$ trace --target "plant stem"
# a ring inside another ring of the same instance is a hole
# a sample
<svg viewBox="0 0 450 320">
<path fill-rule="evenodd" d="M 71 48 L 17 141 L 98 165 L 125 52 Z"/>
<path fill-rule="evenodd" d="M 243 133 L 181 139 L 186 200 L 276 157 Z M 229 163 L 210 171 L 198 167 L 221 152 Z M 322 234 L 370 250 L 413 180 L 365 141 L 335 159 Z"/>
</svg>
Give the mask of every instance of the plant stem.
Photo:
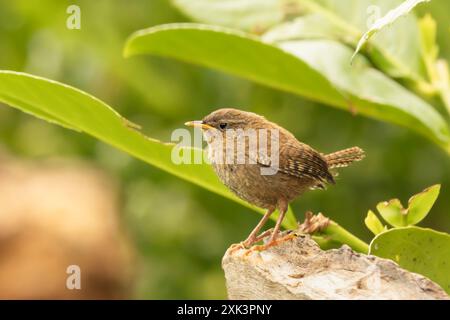
<svg viewBox="0 0 450 320">
<path fill-rule="evenodd" d="M 369 245 L 357 237 L 346 230 L 334 221 L 330 221 L 329 225 L 325 229 L 321 231 L 321 234 L 326 235 L 326 238 L 339 243 L 346 244 L 356 251 L 367 254 L 369 250 Z"/>
<path fill-rule="evenodd" d="M 369 249 L 368 244 L 363 241 L 340 226 L 340 225 L 326 217 L 321 213 L 315 215 L 311 212 L 307 212 L 305 215 L 305 219 L 303 223 L 298 226 L 298 232 L 303 233 L 310 234 L 323 250 L 340 247 L 343 243 L 349 246 L 354 250 L 363 253 L 367 253 Z"/>
</svg>

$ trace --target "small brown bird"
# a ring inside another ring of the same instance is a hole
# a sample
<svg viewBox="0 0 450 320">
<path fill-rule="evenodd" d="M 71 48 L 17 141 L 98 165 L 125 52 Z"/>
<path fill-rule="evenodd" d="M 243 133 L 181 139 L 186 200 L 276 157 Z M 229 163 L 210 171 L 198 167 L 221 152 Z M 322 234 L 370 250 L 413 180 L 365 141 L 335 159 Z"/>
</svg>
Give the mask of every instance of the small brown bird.
<svg viewBox="0 0 450 320">
<path fill-rule="evenodd" d="M 187 126 L 201 127 L 208 144 L 208 154 L 215 171 L 222 182 L 239 197 L 252 204 L 268 210 L 262 219 L 242 244 L 246 247 L 250 247 L 262 238 L 258 234 L 273 212 L 278 208 L 280 214 L 271 235 L 270 239 L 263 248 L 271 245 L 276 242 L 281 224 L 288 208 L 288 204 L 304 192 L 310 189 L 325 189 L 326 185 L 335 183 L 331 169 L 347 166 L 353 162 L 362 160 L 364 156 L 364 151 L 358 147 L 354 147 L 326 155 L 320 153 L 309 146 L 297 140 L 294 135 L 285 129 L 257 114 L 229 108 L 217 110 L 206 116 L 203 120 L 187 122 Z M 250 147 L 252 135 L 248 132 L 269 132 L 268 138 L 263 139 L 257 134 L 257 151 L 253 152 Z M 273 173 L 263 174 L 262 168 L 274 168 Z M 241 161 L 236 161 L 238 150 L 243 151 Z M 233 161 L 226 161 L 229 152 Z M 244 149 L 239 148 L 244 141 Z"/>
</svg>

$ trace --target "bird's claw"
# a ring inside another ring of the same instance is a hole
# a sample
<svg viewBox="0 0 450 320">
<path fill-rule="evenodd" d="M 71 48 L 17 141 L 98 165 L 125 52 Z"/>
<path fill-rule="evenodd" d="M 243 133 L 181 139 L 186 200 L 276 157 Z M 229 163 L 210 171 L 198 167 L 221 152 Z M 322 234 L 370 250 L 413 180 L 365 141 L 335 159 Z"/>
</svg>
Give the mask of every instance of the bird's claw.
<svg viewBox="0 0 450 320">
<path fill-rule="evenodd" d="M 268 242 L 262 245 L 257 245 L 250 247 L 252 248 L 247 249 L 244 255 L 247 256 L 254 252 L 260 252 L 264 251 L 273 246 L 279 245 L 279 244 L 290 240 L 296 238 L 297 235 L 294 233 L 290 233 L 278 239 L 277 238 L 269 240 Z"/>
<path fill-rule="evenodd" d="M 279 244 L 293 239 L 297 238 L 298 234 L 294 233 L 296 232 L 292 232 L 276 240 L 276 244 Z"/>
<path fill-rule="evenodd" d="M 247 256 L 254 252 L 261 252 L 266 250 L 271 247 L 279 244 L 283 242 L 291 240 L 297 236 L 295 233 L 290 233 L 280 238 L 272 235 L 271 239 L 269 239 L 267 243 L 260 245 L 253 245 L 257 243 L 270 235 L 274 231 L 271 229 L 264 232 L 255 238 L 251 238 L 239 243 L 231 245 L 228 250 L 228 254 L 232 254 L 237 251 L 244 250 L 244 256 Z"/>
<path fill-rule="evenodd" d="M 270 242 L 272 243 L 268 243 L 261 245 L 255 245 L 245 251 L 244 256 L 247 256 L 255 252 L 261 252 L 266 250 L 270 247 L 276 244 L 276 242 Z"/>
<path fill-rule="evenodd" d="M 228 254 L 232 254 L 236 252 L 236 251 L 243 250 L 247 251 L 252 249 L 254 244 L 262 240 L 269 235 L 272 231 L 272 229 L 270 229 L 260 234 L 259 236 L 255 237 L 250 237 L 246 239 L 246 240 L 236 244 L 232 244 L 228 250 Z M 246 252 L 245 255 L 247 254 Z"/>
<path fill-rule="evenodd" d="M 241 243 L 233 244 L 232 244 L 228 250 L 228 254 L 232 254 L 237 251 L 241 250 L 245 250 L 246 248 L 246 247 L 244 243 L 245 242 L 239 242 Z"/>
</svg>

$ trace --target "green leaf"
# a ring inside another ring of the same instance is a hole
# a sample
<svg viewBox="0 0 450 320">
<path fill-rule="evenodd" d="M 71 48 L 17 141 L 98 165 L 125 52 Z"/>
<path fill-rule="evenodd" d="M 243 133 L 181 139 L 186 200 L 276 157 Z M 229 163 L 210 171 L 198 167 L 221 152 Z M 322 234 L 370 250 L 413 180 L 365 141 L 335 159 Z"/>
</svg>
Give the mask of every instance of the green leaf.
<svg viewBox="0 0 450 320">
<path fill-rule="evenodd" d="M 429 13 L 419 20 L 419 24 L 421 39 L 421 51 L 425 61 L 434 64 L 438 57 L 439 49 L 436 42 L 437 32 L 437 25 L 435 21 Z M 431 79 L 434 77 L 430 77 Z"/>
<path fill-rule="evenodd" d="M 393 260 L 406 270 L 424 275 L 438 284 L 450 295 L 450 274 L 449 270 L 450 262 L 450 235 L 432 230 L 415 227 L 406 227 L 404 228 L 391 229 L 378 235 L 371 241 L 369 253 L 376 256 Z"/>
<path fill-rule="evenodd" d="M 358 41 L 371 22 L 394 7 L 401 4 L 403 0 L 278 0 L 279 7 L 272 7 L 273 12 L 278 12 L 280 6 L 285 18 L 279 24 L 284 22 L 289 25 L 291 39 L 311 39 L 311 33 L 315 39 L 319 34 L 322 38 L 335 40 L 337 39 L 356 48 Z M 404 79 L 415 87 L 420 88 L 429 88 L 424 81 L 425 75 L 420 53 L 419 32 L 415 15 L 410 15 L 400 20 L 386 32 L 381 34 L 372 41 L 371 46 L 366 48 L 365 52 L 376 66 L 393 77 Z M 200 11 L 199 13 L 190 15 L 195 21 L 235 28 L 248 31 L 248 27 L 243 28 L 231 18 L 226 18 L 230 12 L 227 4 L 231 1 L 233 10 L 238 11 L 240 20 L 244 21 L 251 18 L 253 14 L 252 10 L 248 10 L 247 1 L 243 0 L 231 0 L 226 1 L 222 0 L 187 0 L 177 2 L 180 9 L 185 12 Z M 304 26 L 295 30 L 289 21 L 291 17 L 306 18 Z M 209 14 L 204 16 L 199 8 L 203 3 Z M 317 24 L 317 15 L 321 17 L 322 22 Z M 263 9 L 251 8 L 257 12 Z M 316 18 L 310 20 L 310 16 L 315 16 Z M 295 37 L 294 32 L 298 33 Z"/>
<path fill-rule="evenodd" d="M 367 228 L 375 235 L 376 235 L 388 229 L 382 224 L 373 211 L 369 210 L 367 215 L 364 221 Z"/>
<path fill-rule="evenodd" d="M 387 202 L 382 202 L 377 205 L 377 209 L 380 214 L 386 222 L 388 222 L 391 226 L 396 227 L 402 227 L 407 225 L 406 218 L 406 213 L 401 202 L 397 199 L 393 199 Z"/>
<path fill-rule="evenodd" d="M 128 40 L 125 46 L 124 53 L 126 57 L 139 54 L 150 54 L 170 57 L 231 73 L 266 85 L 319 100 L 325 103 L 336 103 L 345 104 L 345 100 L 324 77 L 304 62 L 278 48 L 262 42 L 258 38 L 242 32 L 220 27 L 187 23 L 176 23 L 149 28 L 135 32 Z"/>
<path fill-rule="evenodd" d="M 393 199 L 388 202 L 382 202 L 377 205 L 377 209 L 383 218 L 391 225 L 395 227 L 403 227 L 417 224 L 425 218 L 434 204 L 440 192 L 440 185 L 435 185 L 426 189 L 420 193 L 413 196 L 409 199 L 407 208 L 404 208 L 399 199 Z"/>
<path fill-rule="evenodd" d="M 382 73 L 375 69 L 364 59 L 358 59 L 357 63 L 352 67 L 348 63 L 352 53 L 348 47 L 335 41 L 327 40 L 291 41 L 278 43 L 282 49 L 295 55 L 313 67 L 328 79 L 342 93 L 347 96 L 348 102 L 354 112 L 364 114 L 382 120 L 405 126 L 427 135 L 426 131 L 433 130 L 436 137 L 448 144 L 448 125 L 439 113 L 431 106 Z M 439 127 L 432 128 L 428 126 L 434 123 Z"/>
<path fill-rule="evenodd" d="M 426 14 L 419 22 L 421 34 L 421 46 L 423 59 L 428 75 L 428 77 L 433 85 L 434 89 L 438 92 L 447 111 L 450 115 L 450 74 L 447 61 L 443 59 L 438 59 L 439 48 L 436 42 L 437 30 L 437 26 L 436 21 L 432 18 L 430 14 Z"/>
<path fill-rule="evenodd" d="M 267 86 L 293 93 L 339 108 L 356 112 L 375 118 L 407 127 L 428 137 L 443 147 L 448 146 L 450 137 L 447 124 L 437 111 L 431 106 L 380 72 L 370 67 L 369 63 L 363 59 L 358 59 L 353 69 L 348 63 L 353 51 L 338 42 L 326 40 L 304 41 L 289 41 L 280 43 L 280 48 L 261 41 L 257 38 L 241 32 L 220 27 L 194 24 L 170 24 L 138 31 L 129 38 L 125 47 L 125 56 L 140 54 L 150 54 L 170 57 L 231 73 Z"/>
<path fill-rule="evenodd" d="M 440 93 L 441 98 L 446 108 L 448 114 L 450 115 L 450 73 L 449 66 L 447 61 L 443 59 L 438 59 L 436 63 L 436 71 L 437 83 L 436 85 Z M 450 146 L 449 149 L 450 151 Z"/>
<path fill-rule="evenodd" d="M 175 164 L 172 160 L 172 152 L 175 145 L 165 143 L 146 137 L 131 127 L 130 123 L 102 101 L 82 91 L 67 85 L 43 78 L 27 74 L 10 71 L 0 71 L 0 101 L 42 119 L 79 131 L 84 132 L 129 154 L 171 174 L 191 182 L 213 192 L 249 207 L 262 213 L 262 210 L 252 206 L 234 196 L 226 187 L 222 185 L 209 165 L 205 164 Z M 296 228 L 296 219 L 290 210 L 284 222 L 285 228 Z M 199 153 L 203 156 L 203 150 L 191 148 L 186 148 L 186 152 Z"/>
<path fill-rule="evenodd" d="M 330 21 L 320 14 L 309 14 L 278 25 L 265 32 L 261 37 L 263 41 L 275 44 L 282 41 L 295 40 L 325 39 L 334 40 L 339 40 L 344 41 L 344 30 L 340 29 Z"/>
<path fill-rule="evenodd" d="M 421 50 L 421 54 L 429 80 L 433 86 L 434 91 L 438 90 L 439 86 L 437 83 L 439 80 L 439 76 L 436 64 L 438 56 L 439 50 L 436 41 L 437 30 L 437 26 L 435 21 L 429 13 L 419 20 L 420 40 Z"/>
<path fill-rule="evenodd" d="M 255 31 L 264 30 L 282 21 L 285 14 L 285 10 L 282 1 L 277 0 L 196 0 L 171 0 L 173 4 L 188 16 L 195 20 L 218 25 L 236 28 L 247 31 Z"/>
<path fill-rule="evenodd" d="M 386 15 L 375 21 L 375 22 L 364 34 L 361 38 L 353 55 L 351 61 L 360 50 L 367 42 L 374 35 L 384 28 L 392 24 L 401 17 L 408 14 L 412 10 L 419 4 L 424 2 L 428 2 L 431 0 L 406 0 L 395 8 L 389 11 Z"/>
<path fill-rule="evenodd" d="M 390 76 L 401 80 L 404 84 L 427 97 L 434 92 L 431 84 L 426 81 L 426 74 L 420 50 L 420 35 L 417 20 L 414 14 L 409 14 L 384 31 L 379 33 L 363 51 L 369 57 L 371 62 L 375 66 Z M 404 0 L 297 0 L 293 0 L 300 7 L 306 8 L 306 12 L 313 13 L 319 13 L 335 26 L 334 30 L 340 30 L 340 41 L 356 48 L 363 33 L 369 28 L 385 13 L 402 4 Z"/>
<path fill-rule="evenodd" d="M 415 195 L 409 199 L 407 213 L 407 225 L 415 225 L 422 221 L 427 215 L 433 206 L 439 195 L 440 189 L 440 185 L 435 185 L 426 189 L 420 193 Z"/>
</svg>

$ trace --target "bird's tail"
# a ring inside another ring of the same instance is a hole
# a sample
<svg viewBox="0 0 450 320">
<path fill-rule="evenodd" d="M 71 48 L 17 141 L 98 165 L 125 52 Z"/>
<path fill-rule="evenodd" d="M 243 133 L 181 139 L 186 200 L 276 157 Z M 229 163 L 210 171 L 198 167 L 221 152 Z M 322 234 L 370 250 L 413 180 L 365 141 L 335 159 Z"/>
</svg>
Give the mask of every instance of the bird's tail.
<svg viewBox="0 0 450 320">
<path fill-rule="evenodd" d="M 350 164 L 361 160 L 365 157 L 365 153 L 361 148 L 357 147 L 354 147 L 339 151 L 326 155 L 325 154 L 325 159 L 330 169 L 335 168 L 347 167 Z"/>
</svg>

